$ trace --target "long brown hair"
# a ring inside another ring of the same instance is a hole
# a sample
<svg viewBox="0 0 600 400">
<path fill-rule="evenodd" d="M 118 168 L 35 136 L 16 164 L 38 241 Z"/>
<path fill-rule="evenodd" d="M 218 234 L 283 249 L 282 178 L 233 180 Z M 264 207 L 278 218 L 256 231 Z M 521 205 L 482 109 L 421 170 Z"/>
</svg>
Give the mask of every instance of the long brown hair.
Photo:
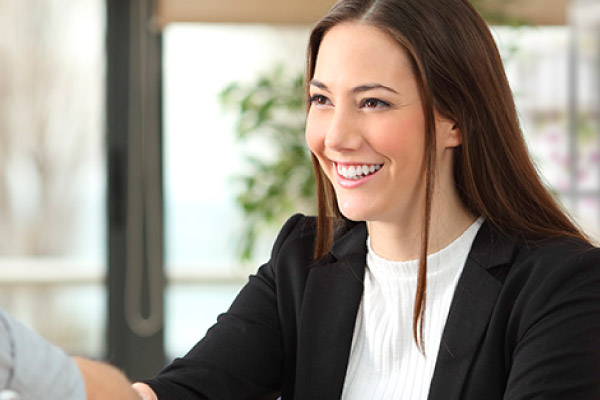
<svg viewBox="0 0 600 400">
<path fill-rule="evenodd" d="M 312 79 L 320 45 L 325 34 L 334 26 L 342 22 L 353 21 L 369 24 L 386 32 L 402 46 L 411 63 L 420 92 L 426 122 L 424 140 L 425 152 L 424 165 L 425 193 L 422 206 L 423 214 L 419 270 L 413 316 L 413 336 L 419 348 L 423 350 L 423 321 L 425 310 L 425 299 L 428 243 L 435 165 L 435 129 L 434 110 L 454 121 L 462 136 L 462 144 L 454 150 L 454 179 L 460 196 L 466 207 L 475 215 L 484 216 L 493 227 L 515 240 L 528 244 L 537 243 L 546 239 L 566 236 L 588 241 L 586 237 L 565 213 L 542 182 L 530 158 L 520 127 L 512 95 L 495 42 L 486 23 L 467 0 L 340 0 L 314 27 L 310 36 L 307 60 L 307 84 Z M 328 252 L 333 241 L 334 223 L 343 218 L 338 208 L 333 188 L 313 154 L 313 163 L 317 180 L 318 204 L 317 238 L 314 257 L 319 258 Z"/>
</svg>

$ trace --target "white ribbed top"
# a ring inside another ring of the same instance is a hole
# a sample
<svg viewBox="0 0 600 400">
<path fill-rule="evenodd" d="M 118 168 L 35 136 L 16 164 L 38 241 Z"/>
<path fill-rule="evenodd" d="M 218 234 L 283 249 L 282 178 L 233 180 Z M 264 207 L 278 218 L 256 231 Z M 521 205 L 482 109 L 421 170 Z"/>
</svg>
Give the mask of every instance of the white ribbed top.
<svg viewBox="0 0 600 400">
<path fill-rule="evenodd" d="M 412 319 L 419 260 L 395 262 L 384 259 L 374 253 L 368 240 L 367 266 L 365 274 L 363 296 L 357 316 L 348 367 L 342 395 L 343 400 L 387 399 L 402 400 L 426 400 L 434 370 L 442 334 L 456 286 L 474 239 L 483 221 L 480 217 L 458 238 L 442 250 L 428 256 L 427 291 L 424 330 L 425 358 L 418 350 L 412 336 Z"/>
</svg>

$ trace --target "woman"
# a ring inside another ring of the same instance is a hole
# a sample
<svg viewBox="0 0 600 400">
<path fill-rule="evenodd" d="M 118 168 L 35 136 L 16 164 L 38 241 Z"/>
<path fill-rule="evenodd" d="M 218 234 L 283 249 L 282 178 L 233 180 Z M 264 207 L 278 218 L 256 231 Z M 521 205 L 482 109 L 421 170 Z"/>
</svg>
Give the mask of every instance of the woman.
<svg viewBox="0 0 600 400">
<path fill-rule="evenodd" d="M 307 72 L 308 109 L 306 134 L 318 180 L 319 214 L 317 219 L 296 215 L 285 224 L 274 246 L 271 259 L 249 281 L 226 314 L 185 357 L 178 359 L 146 384 L 134 385 L 150 399 L 244 399 L 248 398 L 347 399 L 593 399 L 600 399 L 600 254 L 557 205 L 538 177 L 521 135 L 511 93 L 496 46 L 486 24 L 466 0 L 341 0 L 315 27 L 310 37 Z"/>
</svg>

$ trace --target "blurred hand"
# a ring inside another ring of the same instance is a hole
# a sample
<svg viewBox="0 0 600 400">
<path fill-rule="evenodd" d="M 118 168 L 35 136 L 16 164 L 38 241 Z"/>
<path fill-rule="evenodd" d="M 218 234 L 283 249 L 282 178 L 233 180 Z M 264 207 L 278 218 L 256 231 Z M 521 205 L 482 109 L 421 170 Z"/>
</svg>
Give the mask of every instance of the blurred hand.
<svg viewBox="0 0 600 400">
<path fill-rule="evenodd" d="M 113 366 L 100 362 L 80 357 L 72 357 L 79 368 L 85 383 L 87 400 L 103 400 L 107 399 L 116 400 L 140 400 L 140 394 L 132 389 L 130 382 L 122 372 Z"/>
<path fill-rule="evenodd" d="M 158 400 L 158 398 L 154 391 L 147 384 L 139 382 L 137 382 L 132 385 L 133 389 L 139 393 L 142 397 L 145 400 Z"/>
</svg>

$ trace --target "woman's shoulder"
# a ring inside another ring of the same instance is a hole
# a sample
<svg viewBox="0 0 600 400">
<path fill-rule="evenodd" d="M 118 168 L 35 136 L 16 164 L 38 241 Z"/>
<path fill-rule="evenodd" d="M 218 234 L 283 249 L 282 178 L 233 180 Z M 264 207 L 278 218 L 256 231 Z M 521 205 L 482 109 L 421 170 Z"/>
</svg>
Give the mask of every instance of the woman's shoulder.
<svg viewBox="0 0 600 400">
<path fill-rule="evenodd" d="M 314 245 L 316 238 L 316 218 L 297 213 L 291 216 L 282 226 L 275 240 L 271 254 L 271 261 L 276 262 L 283 258 L 296 258 L 300 263 L 301 260 L 309 260 L 313 253 Z"/>
<path fill-rule="evenodd" d="M 597 264 L 600 268 L 600 249 L 585 241 L 577 238 L 567 237 L 558 237 L 560 238 L 549 239 L 543 242 L 537 243 L 520 245 L 520 254 L 521 258 L 540 265 L 553 265 L 557 266 L 564 265 L 592 265 Z"/>
<path fill-rule="evenodd" d="M 505 230 L 489 222 L 485 221 L 477 235 L 471 252 L 471 256 L 475 255 L 477 260 L 484 260 L 483 265 L 491 264 L 496 266 L 509 264 L 512 273 L 516 269 L 522 272 L 538 272 L 547 273 L 553 270 L 569 269 L 578 266 L 592 266 L 597 265 L 600 270 L 600 249 L 590 242 L 578 237 L 565 235 L 553 237 L 538 235 L 517 234 L 512 231 Z"/>
<path fill-rule="evenodd" d="M 600 249 L 582 240 L 578 239 L 563 237 L 532 245 L 519 245 L 507 278 L 521 285 L 529 286 L 532 291 L 546 289 L 544 290 L 561 292 L 576 287 L 600 291 Z"/>
<path fill-rule="evenodd" d="M 308 216 L 298 213 L 291 216 L 283 225 L 276 239 L 273 247 L 274 251 L 278 251 L 290 245 L 298 249 L 298 245 L 301 244 L 300 249 L 305 249 L 307 245 L 313 250 L 317 235 L 317 218 L 314 216 Z M 344 219 L 339 219 L 334 222 L 334 243 L 340 238 L 344 236 L 351 229 L 360 224 L 360 222 L 355 222 Z"/>
<path fill-rule="evenodd" d="M 306 216 L 302 214 L 295 214 L 288 219 L 283 225 L 277 237 L 273 246 L 270 260 L 274 268 L 279 269 L 288 267 L 297 268 L 298 266 L 311 267 L 321 264 L 326 264 L 326 261 L 335 258 L 336 248 L 343 248 L 349 242 L 353 243 L 357 241 L 359 236 L 350 231 L 362 224 L 359 222 L 355 222 L 343 219 L 336 220 L 334 224 L 332 252 L 319 258 L 315 258 L 315 245 L 317 238 L 317 218 L 312 216 Z M 341 256 L 347 255 L 348 251 L 342 251 Z M 354 248 L 358 246 L 350 246 Z"/>
<path fill-rule="evenodd" d="M 274 248 L 280 247 L 284 244 L 291 241 L 313 241 L 316 236 L 316 230 L 317 222 L 316 217 L 308 216 L 298 213 L 291 216 L 282 226 L 276 238 Z"/>
</svg>

